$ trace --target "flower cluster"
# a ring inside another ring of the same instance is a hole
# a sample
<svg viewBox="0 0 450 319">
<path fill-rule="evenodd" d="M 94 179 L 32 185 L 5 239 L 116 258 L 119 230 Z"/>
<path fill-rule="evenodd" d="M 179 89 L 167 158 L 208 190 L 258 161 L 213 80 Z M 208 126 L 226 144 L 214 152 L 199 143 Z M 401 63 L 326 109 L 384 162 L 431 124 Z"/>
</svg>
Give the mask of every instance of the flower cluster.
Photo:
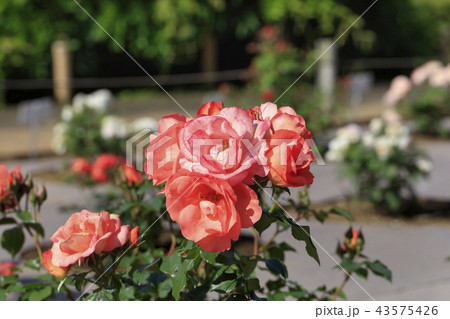
<svg viewBox="0 0 450 319">
<path fill-rule="evenodd" d="M 379 206 L 387 208 L 391 213 L 408 213 L 414 211 L 407 209 L 416 198 L 412 180 L 428 175 L 432 168 L 432 163 L 426 155 L 413 144 L 409 129 L 400 122 L 397 115 L 391 109 L 384 118 L 376 118 L 371 121 L 368 129 L 364 130 L 358 125 L 352 124 L 338 130 L 337 135 L 329 144 L 329 149 L 325 156 L 327 160 L 337 162 L 342 174 L 353 181 L 356 192 L 360 198 L 367 199 Z"/>
<path fill-rule="evenodd" d="M 413 70 L 410 77 L 403 75 L 396 76 L 391 82 L 389 90 L 385 94 L 383 98 L 384 104 L 391 107 L 397 105 L 411 91 L 414 86 L 420 86 L 427 83 L 431 88 L 448 88 L 450 84 L 450 64 L 444 66 L 440 61 L 432 60 Z"/>
<path fill-rule="evenodd" d="M 405 151 L 409 146 L 411 142 L 411 138 L 409 130 L 407 127 L 396 121 L 395 122 L 387 121 L 381 118 L 373 118 L 369 125 L 369 129 L 364 132 L 358 124 L 350 124 L 338 130 L 336 136 L 329 144 L 329 150 L 326 155 L 327 159 L 334 162 L 342 162 L 346 158 L 346 153 L 352 145 L 360 144 L 368 150 L 375 152 L 379 159 L 384 161 L 388 159 L 390 155 L 394 154 L 396 150 Z"/>
<path fill-rule="evenodd" d="M 167 210 L 173 220 L 180 224 L 183 235 L 199 244 L 204 249 L 211 252 L 220 252 L 230 248 L 231 240 L 238 240 L 240 229 L 251 227 L 260 217 L 262 212 L 256 193 L 250 186 L 254 184 L 256 179 L 263 180 L 268 177 L 274 186 L 285 187 L 297 187 L 313 183 L 313 176 L 309 169 L 310 163 L 315 160 L 311 147 L 312 136 L 306 128 L 303 118 L 290 107 L 277 108 L 274 103 L 266 103 L 248 110 L 237 107 L 223 108 L 222 102 L 208 102 L 200 107 L 195 118 L 188 118 L 176 113 L 163 117 L 158 124 L 158 134 L 150 137 L 150 144 L 146 152 L 147 161 L 145 167 L 146 172 L 155 186 L 166 182 L 163 192 L 166 197 Z"/>
<path fill-rule="evenodd" d="M 59 278 L 64 278 L 72 265 L 78 263 L 79 265 L 88 257 L 94 254 L 100 254 L 104 252 L 109 252 L 125 244 L 130 232 L 130 226 L 121 224 L 119 217 L 120 216 L 103 211 L 100 213 L 93 213 L 86 210 L 81 211 L 72 215 L 64 225 L 60 227 L 50 239 L 53 243 L 52 248 L 43 254 L 43 264 L 52 275 Z M 136 239 L 130 243 L 133 244 Z"/>
<path fill-rule="evenodd" d="M 145 129 L 156 131 L 157 123 L 154 119 L 148 117 L 141 118 L 129 123 L 122 118 L 107 113 L 114 101 L 112 93 L 108 90 L 102 89 L 89 94 L 79 93 L 73 98 L 72 105 L 67 105 L 63 107 L 61 114 L 62 121 L 56 124 L 53 131 L 53 138 L 52 145 L 54 150 L 57 154 L 94 155 L 103 152 L 113 152 L 122 151 L 118 141 L 121 141 Z"/>
<path fill-rule="evenodd" d="M 114 178 L 116 173 L 120 172 L 120 179 L 126 182 L 130 186 L 133 184 L 138 185 L 142 183 L 142 174 L 139 172 L 132 166 L 127 165 L 123 157 L 112 154 L 108 154 L 100 154 L 92 164 L 89 159 L 82 157 L 76 158 L 71 164 L 70 169 L 77 177 L 84 178 L 88 177 L 92 179 L 92 181 L 99 183 L 103 183 Z"/>
</svg>

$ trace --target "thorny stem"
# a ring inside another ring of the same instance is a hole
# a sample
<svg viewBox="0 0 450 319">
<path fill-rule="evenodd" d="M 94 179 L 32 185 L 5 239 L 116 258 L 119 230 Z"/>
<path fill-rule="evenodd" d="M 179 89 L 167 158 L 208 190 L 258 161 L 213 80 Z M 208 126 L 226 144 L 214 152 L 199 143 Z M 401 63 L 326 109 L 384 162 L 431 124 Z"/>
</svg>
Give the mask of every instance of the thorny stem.
<svg viewBox="0 0 450 319">
<path fill-rule="evenodd" d="M 39 259 L 41 264 L 43 263 L 42 252 L 38 238 L 38 235 L 37 230 L 35 234 L 32 233 L 29 227 L 25 224 L 24 225 L 23 223 L 24 227 L 32 238 L 35 244 Z"/>
<path fill-rule="evenodd" d="M 175 251 L 176 243 L 176 239 L 175 232 L 174 232 L 172 223 L 170 223 L 170 233 L 171 243 L 170 248 L 168 252 L 168 255 L 170 255 Z"/>
<path fill-rule="evenodd" d="M 343 289 L 344 287 L 351 277 L 352 271 L 347 271 L 344 279 L 340 286 L 337 288 L 332 297 L 331 300 L 334 301 L 338 298 L 337 297 Z M 355 255 L 353 259 L 353 262 L 356 262 L 358 259 L 360 255 L 360 254 L 359 250 Z"/>
</svg>

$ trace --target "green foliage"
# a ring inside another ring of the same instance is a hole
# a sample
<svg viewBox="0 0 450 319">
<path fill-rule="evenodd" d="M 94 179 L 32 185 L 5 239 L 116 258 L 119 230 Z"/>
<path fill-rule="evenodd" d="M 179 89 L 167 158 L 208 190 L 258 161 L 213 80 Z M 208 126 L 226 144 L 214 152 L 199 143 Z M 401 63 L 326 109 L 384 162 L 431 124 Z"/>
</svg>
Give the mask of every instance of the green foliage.
<svg viewBox="0 0 450 319">
<path fill-rule="evenodd" d="M 412 143 L 408 128 L 398 123 L 390 123 L 381 119 L 373 119 L 368 131 L 363 132 L 358 126 L 350 125 L 339 130 L 336 138 L 329 143 L 330 149 L 326 155 L 327 159 L 337 161 L 342 174 L 353 182 L 356 197 L 366 199 L 394 214 L 412 214 L 420 212 L 414 188 L 415 180 L 425 177 L 431 170 L 432 164 L 426 155 Z"/>
<path fill-rule="evenodd" d="M 416 89 L 410 101 L 406 101 L 404 107 L 406 115 L 412 119 L 415 123 L 419 132 L 424 134 L 448 137 L 450 133 L 448 129 L 442 125 L 442 119 L 450 114 L 448 107 L 450 104 L 450 92 L 448 88 L 425 88 L 424 87 Z"/>
</svg>

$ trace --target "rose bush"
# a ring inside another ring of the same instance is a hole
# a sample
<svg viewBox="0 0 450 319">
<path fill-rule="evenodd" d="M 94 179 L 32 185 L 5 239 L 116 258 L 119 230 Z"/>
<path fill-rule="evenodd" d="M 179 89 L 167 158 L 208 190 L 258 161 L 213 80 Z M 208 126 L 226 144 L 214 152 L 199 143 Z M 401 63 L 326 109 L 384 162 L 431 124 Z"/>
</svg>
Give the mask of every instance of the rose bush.
<svg viewBox="0 0 450 319">
<path fill-rule="evenodd" d="M 312 239 L 310 226 L 304 224 L 312 217 L 324 222 L 330 214 L 338 214 L 352 221 L 349 212 L 335 208 L 317 211 L 310 206 L 307 188 L 314 180 L 309 168 L 314 160 L 311 135 L 302 117 L 289 107 L 279 108 L 271 102 L 245 110 L 237 107 L 224 108 L 222 103 L 208 102 L 200 107 L 194 119 L 174 113 L 162 118 L 158 125 L 158 134 L 151 135 L 145 168 L 149 181 L 144 180 L 143 175 L 118 155 L 100 154 L 93 163 L 87 158 L 77 158 L 70 167 L 81 184 L 110 183 L 110 190 L 105 194 L 96 196 L 99 214 L 84 209 L 74 214 L 50 238 L 53 246 L 42 254 L 39 238 L 44 233 L 39 223 L 40 208 L 47 197 L 45 187 L 35 190 L 31 178 L 18 178 L 19 174 L 3 173 L 2 194 L 8 194 L 9 208 L 1 212 L 0 224 L 13 223 L 14 228 L 3 233 L 2 245 L 15 257 L 23 245 L 23 229 L 29 231 L 35 242 L 37 256 L 14 267 L 15 273 L 0 274 L 0 299 L 16 297 L 20 300 L 47 300 L 55 297 L 76 300 L 281 300 L 289 298 L 299 300 L 333 300 L 339 297 L 345 298 L 342 289 L 349 277 L 338 287 L 321 286 L 311 291 L 289 279 L 284 254 L 297 248 L 276 239 L 279 234 L 289 231 L 294 239 L 303 242 L 307 254 L 319 263 L 319 255 Z M 379 261 L 372 261 L 362 254 L 362 234 L 353 232 L 345 243 L 346 251 L 338 252 L 342 259 L 339 267 L 367 279 L 369 272 L 390 280 L 390 270 Z M 293 196 L 289 200 L 294 209 L 289 214 L 277 199 L 291 187 L 301 187 L 296 201 Z M 23 267 L 35 271 L 38 280 L 27 284 L 19 277 Z M 34 214 L 24 212 L 19 205 L 24 196 Z M 271 279 L 261 283 L 258 277 L 261 271 L 269 272 Z M 260 235 L 269 230 L 275 232 L 270 239 L 262 241 Z M 49 273 L 42 274 L 42 265 Z M 245 244 L 250 240 L 251 247 Z"/>
</svg>

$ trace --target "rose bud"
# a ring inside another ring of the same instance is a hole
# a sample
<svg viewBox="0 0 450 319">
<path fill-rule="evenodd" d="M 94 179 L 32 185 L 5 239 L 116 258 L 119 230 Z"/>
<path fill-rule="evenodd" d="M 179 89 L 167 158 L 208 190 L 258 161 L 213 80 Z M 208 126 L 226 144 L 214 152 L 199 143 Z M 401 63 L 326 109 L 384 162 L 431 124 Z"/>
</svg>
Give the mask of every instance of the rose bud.
<svg viewBox="0 0 450 319">
<path fill-rule="evenodd" d="M 42 256 L 43 258 L 43 264 L 46 268 L 50 274 L 57 278 L 62 278 L 66 277 L 69 267 L 60 267 L 56 266 L 52 263 L 52 259 L 53 255 L 51 250 L 47 250 L 49 251 L 44 252 Z"/>
<path fill-rule="evenodd" d="M 129 237 L 131 244 L 130 248 L 132 248 L 136 247 L 139 242 L 139 226 L 135 226 L 129 233 Z"/>
</svg>

